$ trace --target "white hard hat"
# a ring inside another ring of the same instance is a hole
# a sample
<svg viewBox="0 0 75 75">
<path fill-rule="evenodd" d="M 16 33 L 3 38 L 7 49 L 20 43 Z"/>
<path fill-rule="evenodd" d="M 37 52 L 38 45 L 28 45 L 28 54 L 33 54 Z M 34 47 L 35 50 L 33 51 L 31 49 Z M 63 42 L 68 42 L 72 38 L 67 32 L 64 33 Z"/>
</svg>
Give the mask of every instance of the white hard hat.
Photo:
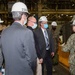
<svg viewBox="0 0 75 75">
<path fill-rule="evenodd" d="M 72 25 L 75 25 L 75 21 L 74 19 Z"/>
<path fill-rule="evenodd" d="M 1 23 L 5 22 L 1 20 L 1 19 L 0 17 L 0 23 Z"/>
<path fill-rule="evenodd" d="M 16 2 L 12 7 L 11 12 L 18 11 L 29 13 L 27 7 L 24 3 L 20 2 Z"/>
<path fill-rule="evenodd" d="M 51 26 L 57 26 L 57 24 L 54 20 L 51 24 Z"/>
<path fill-rule="evenodd" d="M 41 16 L 39 20 L 39 22 L 44 21 L 48 21 L 46 17 L 47 16 Z"/>
</svg>

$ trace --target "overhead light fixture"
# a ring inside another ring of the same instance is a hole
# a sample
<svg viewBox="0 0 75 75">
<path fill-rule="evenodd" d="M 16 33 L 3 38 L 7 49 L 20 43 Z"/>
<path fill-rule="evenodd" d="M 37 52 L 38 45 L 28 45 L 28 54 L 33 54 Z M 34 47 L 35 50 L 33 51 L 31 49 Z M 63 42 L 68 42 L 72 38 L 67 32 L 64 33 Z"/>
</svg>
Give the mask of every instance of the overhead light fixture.
<svg viewBox="0 0 75 75">
<path fill-rule="evenodd" d="M 72 4 L 73 7 L 75 4 Z"/>
<path fill-rule="evenodd" d="M 66 16 L 68 16 L 67 14 Z"/>
<path fill-rule="evenodd" d="M 69 16 L 72 17 L 74 16 Z"/>
<path fill-rule="evenodd" d="M 63 14 L 60 15 L 63 16 Z"/>
<path fill-rule="evenodd" d="M 50 15 L 49 13 L 48 16 Z"/>
</svg>

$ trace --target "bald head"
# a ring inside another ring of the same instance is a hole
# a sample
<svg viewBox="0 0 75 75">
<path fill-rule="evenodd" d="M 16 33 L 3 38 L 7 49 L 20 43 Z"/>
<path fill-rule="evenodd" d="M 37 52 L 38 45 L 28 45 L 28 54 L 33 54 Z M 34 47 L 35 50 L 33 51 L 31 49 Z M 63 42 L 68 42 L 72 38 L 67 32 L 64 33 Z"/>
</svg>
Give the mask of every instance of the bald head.
<svg viewBox="0 0 75 75">
<path fill-rule="evenodd" d="M 30 16 L 28 19 L 28 21 L 27 26 L 33 27 L 31 26 L 35 25 L 33 24 L 36 23 L 36 18 L 34 16 Z"/>
<path fill-rule="evenodd" d="M 31 21 L 36 22 L 36 21 L 35 17 L 32 16 L 28 18 L 28 21 Z"/>
</svg>

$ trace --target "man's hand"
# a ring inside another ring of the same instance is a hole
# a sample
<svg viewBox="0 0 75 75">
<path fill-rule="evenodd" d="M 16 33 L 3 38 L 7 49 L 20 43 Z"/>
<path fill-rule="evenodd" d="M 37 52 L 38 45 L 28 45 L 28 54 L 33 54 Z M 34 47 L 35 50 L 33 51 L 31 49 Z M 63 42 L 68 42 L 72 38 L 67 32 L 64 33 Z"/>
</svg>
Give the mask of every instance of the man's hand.
<svg viewBox="0 0 75 75">
<path fill-rule="evenodd" d="M 39 59 L 39 64 L 42 64 L 43 63 L 43 59 L 41 59 L 43 58 Z"/>
<path fill-rule="evenodd" d="M 62 44 L 60 44 L 60 46 L 64 46 L 66 44 L 64 43 Z"/>
<path fill-rule="evenodd" d="M 1 75 L 2 75 L 1 71 L 0 74 Z"/>
<path fill-rule="evenodd" d="M 52 58 L 54 56 L 54 52 L 52 52 L 51 54 Z"/>
</svg>

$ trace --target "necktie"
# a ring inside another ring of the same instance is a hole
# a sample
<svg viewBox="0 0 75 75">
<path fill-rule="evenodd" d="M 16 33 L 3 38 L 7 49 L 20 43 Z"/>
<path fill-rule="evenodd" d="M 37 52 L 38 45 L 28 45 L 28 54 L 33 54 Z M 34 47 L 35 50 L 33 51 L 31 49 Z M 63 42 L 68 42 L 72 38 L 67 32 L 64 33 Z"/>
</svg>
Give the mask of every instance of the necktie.
<svg viewBox="0 0 75 75">
<path fill-rule="evenodd" d="M 46 50 L 49 50 L 49 41 L 48 34 L 46 30 L 44 30 L 44 34 L 46 46 Z"/>
</svg>

